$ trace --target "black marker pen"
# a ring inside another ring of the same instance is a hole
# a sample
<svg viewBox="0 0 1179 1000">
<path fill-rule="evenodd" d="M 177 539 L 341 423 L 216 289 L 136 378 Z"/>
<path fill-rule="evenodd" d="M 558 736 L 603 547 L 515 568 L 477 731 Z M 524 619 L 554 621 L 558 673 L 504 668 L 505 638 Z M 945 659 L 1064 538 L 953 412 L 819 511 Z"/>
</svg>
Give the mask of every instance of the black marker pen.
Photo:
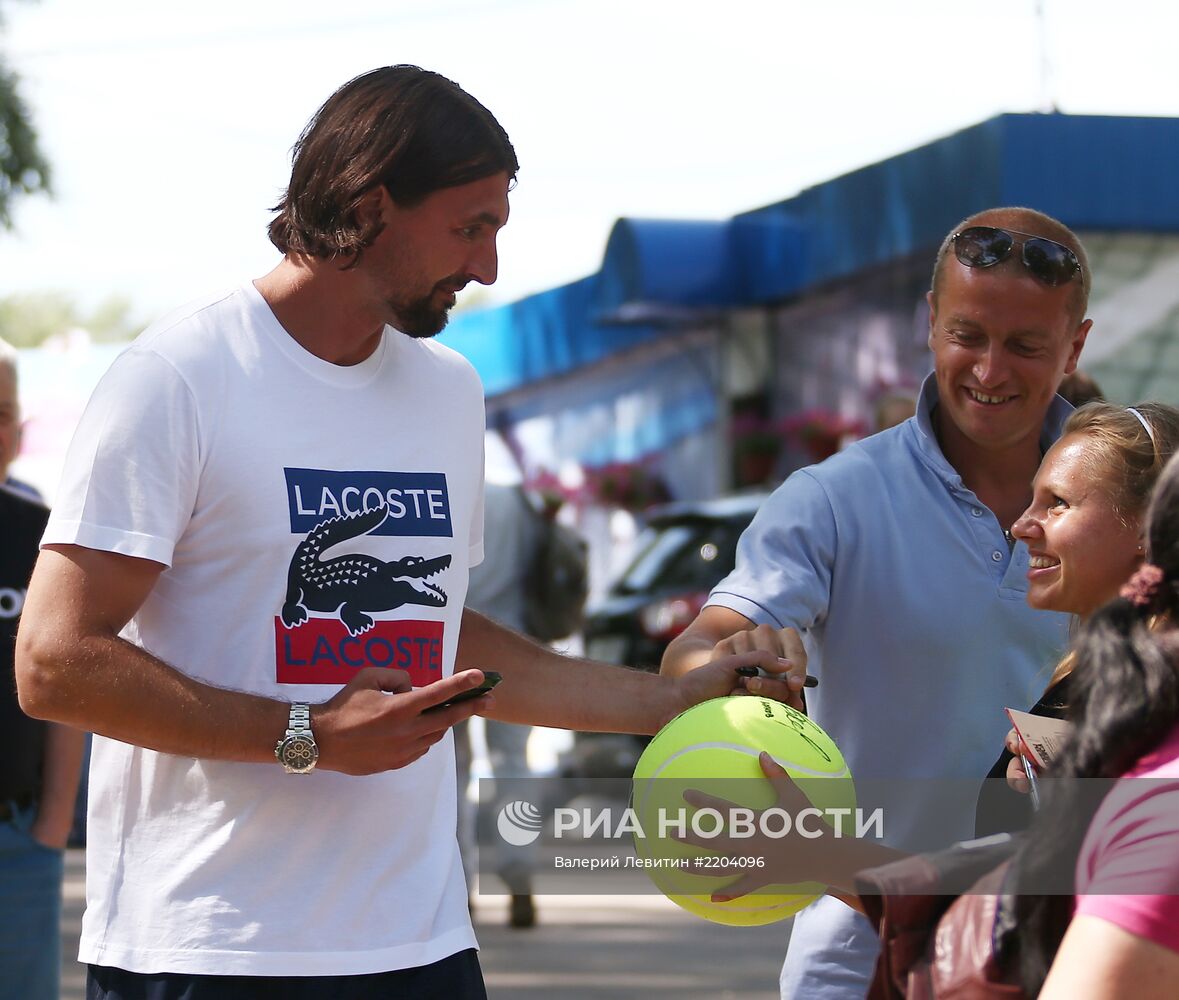
<svg viewBox="0 0 1179 1000">
<path fill-rule="evenodd" d="M 737 667 L 735 672 L 740 676 L 749 677 L 759 676 L 766 677 L 774 676 L 757 667 L 749 666 Z M 804 681 L 804 688 L 816 688 L 819 682 L 817 678 L 808 674 Z"/>
</svg>

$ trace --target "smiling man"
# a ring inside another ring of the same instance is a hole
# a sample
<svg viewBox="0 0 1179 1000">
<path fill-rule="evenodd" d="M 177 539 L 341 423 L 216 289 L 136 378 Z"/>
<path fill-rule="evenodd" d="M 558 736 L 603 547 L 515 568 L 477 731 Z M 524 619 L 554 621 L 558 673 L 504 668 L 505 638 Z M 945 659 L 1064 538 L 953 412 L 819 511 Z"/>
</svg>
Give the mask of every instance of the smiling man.
<svg viewBox="0 0 1179 1000">
<path fill-rule="evenodd" d="M 178 310 L 149 329 L 118 359 L 95 391 L 75 437 L 24 609 L 17 651 L 18 696 L 28 714 L 96 732 L 90 783 L 87 902 L 79 953 L 89 967 L 88 1000 L 484 998 L 456 836 L 455 758 L 450 727 L 477 713 L 511 722 L 650 733 L 687 706 L 734 690 L 738 665 L 777 665 L 768 653 L 731 658 L 677 681 L 558 655 L 464 608 L 469 570 L 483 555 L 483 396 L 468 361 L 434 341 L 464 284 L 496 280 L 496 243 L 518 164 L 507 135 L 489 111 L 449 80 L 416 67 L 395 65 L 359 76 L 328 98 L 297 143 L 290 184 L 269 230 L 284 259 L 266 276 Z M 483 683 L 482 667 L 503 672 L 496 696 L 450 702 Z"/>
<path fill-rule="evenodd" d="M 1033 475 L 1071 408 L 1054 391 L 1076 364 L 1091 324 L 1084 319 L 1089 287 L 1088 261 L 1077 237 L 1058 221 L 1027 208 L 982 211 L 954 228 L 939 249 L 928 299 L 934 371 L 923 386 L 915 416 L 789 478 L 766 503 L 740 541 L 736 570 L 716 587 L 699 617 L 666 651 L 662 672 L 679 677 L 720 654 L 760 648 L 793 657 L 792 674 L 816 674 L 821 684 L 807 695 L 807 710 L 836 740 L 860 786 L 876 789 L 885 812 L 885 837 L 893 846 L 913 849 L 932 828 L 957 840 L 972 836 L 974 791 L 1003 743 L 1005 708 L 1034 702 L 1066 638 L 1065 616 L 1031 609 L 1025 603 L 1028 550 L 1014 543 L 1009 528 L 1030 502 Z M 833 897 L 824 897 L 796 917 L 781 981 L 783 997 L 829 1000 L 864 996 L 878 949 L 876 933 L 867 920 Z M 798 697 L 782 681 L 766 679 L 750 683 L 786 701 Z M 943 778 L 963 778 L 960 810 L 944 800 Z"/>
<path fill-rule="evenodd" d="M 986 212 L 962 222 L 940 251 L 928 300 L 930 308 L 930 337 L 938 394 L 933 424 L 944 456 L 1007 529 L 1026 507 L 1032 478 L 1041 458 L 1041 430 L 1061 380 L 1075 369 L 1092 321 L 1083 319 L 1088 297 L 1088 264 L 1079 241 L 1063 224 L 1028 210 L 1008 209 Z M 1059 247 L 1060 270 L 1051 270 L 1051 247 Z M 1031 228 L 1038 237 L 1021 232 Z"/>
</svg>

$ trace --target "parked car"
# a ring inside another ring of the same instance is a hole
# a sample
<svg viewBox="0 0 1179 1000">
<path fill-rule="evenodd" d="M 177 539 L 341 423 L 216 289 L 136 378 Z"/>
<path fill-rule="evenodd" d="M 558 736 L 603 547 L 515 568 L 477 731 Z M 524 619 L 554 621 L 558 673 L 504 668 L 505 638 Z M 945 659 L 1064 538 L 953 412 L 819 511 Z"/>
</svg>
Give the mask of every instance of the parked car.
<svg viewBox="0 0 1179 1000">
<path fill-rule="evenodd" d="M 666 647 L 699 613 L 711 589 L 734 568 L 737 540 L 768 495 L 759 492 L 697 502 L 677 502 L 653 508 L 645 518 L 631 562 L 610 586 L 607 594 L 587 611 L 584 633 L 587 655 L 591 658 L 657 672 Z"/>
<path fill-rule="evenodd" d="M 654 508 L 645 515 L 632 560 L 610 586 L 605 596 L 588 609 L 583 630 L 587 657 L 657 673 L 666 646 L 696 618 L 712 588 L 734 568 L 737 540 L 769 494 L 755 493 L 695 502 L 676 502 Z M 647 737 L 579 733 L 558 768 L 564 777 L 629 778 Z"/>
</svg>

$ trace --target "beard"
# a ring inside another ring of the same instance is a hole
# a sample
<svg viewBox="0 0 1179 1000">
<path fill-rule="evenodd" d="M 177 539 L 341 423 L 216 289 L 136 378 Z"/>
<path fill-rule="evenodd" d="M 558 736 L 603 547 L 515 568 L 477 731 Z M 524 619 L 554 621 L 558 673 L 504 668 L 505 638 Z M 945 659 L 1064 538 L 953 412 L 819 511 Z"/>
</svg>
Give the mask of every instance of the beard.
<svg viewBox="0 0 1179 1000">
<path fill-rule="evenodd" d="M 450 305 L 440 306 L 436 304 L 435 297 L 438 292 L 450 293 L 460 291 L 467 283 L 467 279 L 457 275 L 442 280 L 425 296 L 399 303 L 390 303 L 396 318 L 396 327 L 399 331 L 412 338 L 419 339 L 431 338 L 440 333 L 446 326 L 449 318 Z"/>
</svg>

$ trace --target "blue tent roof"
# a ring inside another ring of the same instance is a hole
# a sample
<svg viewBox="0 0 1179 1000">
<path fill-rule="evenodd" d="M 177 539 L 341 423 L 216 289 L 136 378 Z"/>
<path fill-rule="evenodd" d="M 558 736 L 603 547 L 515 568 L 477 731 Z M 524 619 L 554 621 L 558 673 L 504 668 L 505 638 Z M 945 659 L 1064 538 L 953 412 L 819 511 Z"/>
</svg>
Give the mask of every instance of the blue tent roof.
<svg viewBox="0 0 1179 1000">
<path fill-rule="evenodd" d="M 594 275 L 498 308 L 454 315 L 444 336 L 447 345 L 465 355 L 479 372 L 487 395 L 491 396 L 592 363 L 622 349 L 632 347 L 658 335 L 656 327 L 607 325 L 596 322 L 599 275 Z"/>
<path fill-rule="evenodd" d="M 454 316 L 446 341 L 472 359 L 490 396 L 591 363 L 660 335 L 659 323 L 686 319 L 705 311 L 771 303 L 911 254 L 932 251 L 954 222 L 986 207 L 1024 204 L 1052 214 L 1077 230 L 1179 231 L 1179 196 L 1175 191 L 1174 164 L 1179 162 L 1179 119 L 1015 114 L 1000 116 L 924 146 L 805 190 L 792 198 L 718 222 L 621 219 L 612 229 L 600 273 L 499 308 Z"/>
<path fill-rule="evenodd" d="M 937 141 L 806 190 L 794 198 L 738 216 L 737 220 L 788 217 L 806 234 L 798 268 L 787 269 L 753 256 L 750 301 L 761 302 L 796 295 L 811 287 L 935 246 L 956 222 L 980 210 L 1001 205 L 1027 205 L 1058 218 L 1076 230 L 1179 231 L 1179 203 L 1174 180 L 1174 164 L 1179 162 L 1179 119 L 1076 116 L 1057 114 L 1003 115 Z"/>
</svg>

